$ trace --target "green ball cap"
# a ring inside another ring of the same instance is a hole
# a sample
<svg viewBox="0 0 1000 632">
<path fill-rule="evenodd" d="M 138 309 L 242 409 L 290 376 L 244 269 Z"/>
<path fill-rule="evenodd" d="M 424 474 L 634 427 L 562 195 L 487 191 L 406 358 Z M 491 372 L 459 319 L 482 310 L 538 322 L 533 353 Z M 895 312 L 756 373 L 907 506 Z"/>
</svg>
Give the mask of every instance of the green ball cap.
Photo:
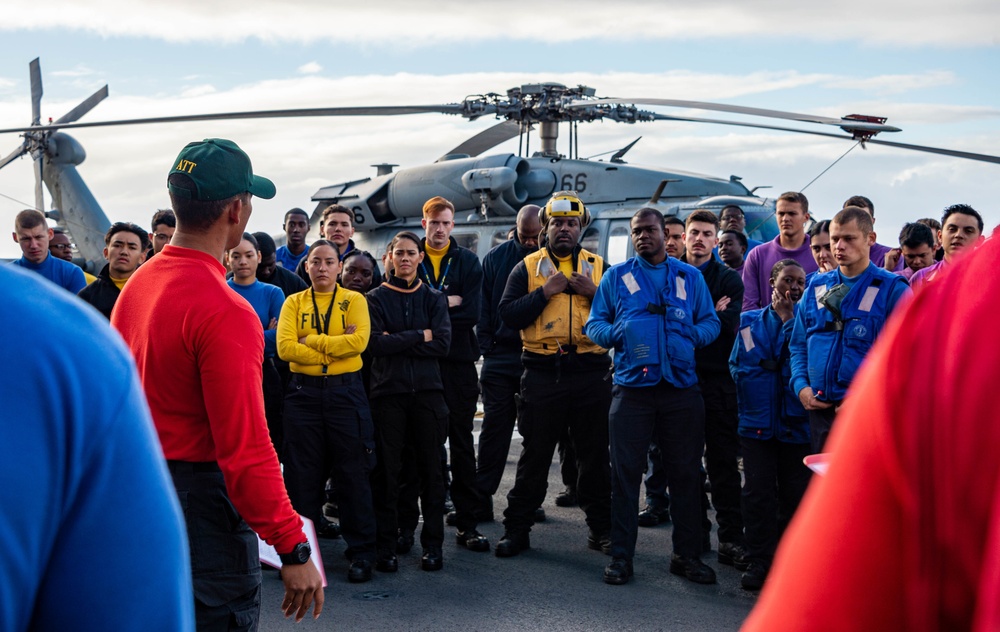
<svg viewBox="0 0 1000 632">
<path fill-rule="evenodd" d="M 215 138 L 191 143 L 184 147 L 175 160 L 169 175 L 179 173 L 188 176 L 194 184 L 194 191 L 173 186 L 168 183 L 168 189 L 175 195 L 201 201 L 215 201 L 227 199 L 246 192 L 263 199 L 272 199 L 276 193 L 275 185 L 269 179 L 253 174 L 250 158 L 233 141 Z"/>
</svg>

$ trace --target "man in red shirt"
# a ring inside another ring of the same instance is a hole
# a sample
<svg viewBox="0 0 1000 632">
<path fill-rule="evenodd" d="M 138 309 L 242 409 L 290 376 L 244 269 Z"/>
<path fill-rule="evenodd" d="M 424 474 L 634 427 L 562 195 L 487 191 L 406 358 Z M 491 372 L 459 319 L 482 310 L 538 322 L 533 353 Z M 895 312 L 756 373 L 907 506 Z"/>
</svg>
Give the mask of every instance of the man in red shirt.
<svg viewBox="0 0 1000 632">
<path fill-rule="evenodd" d="M 211 139 L 188 144 L 180 153 L 168 177 L 168 188 L 178 224 L 170 244 L 132 276 L 112 312 L 112 325 L 120 331 L 135 358 L 154 421 L 186 519 L 190 544 L 197 624 L 199 629 L 255 629 L 259 617 L 261 576 L 255 531 L 281 554 L 285 596 L 281 609 L 301 621 L 314 601 L 314 618 L 319 616 L 324 599 L 321 578 L 313 564 L 301 521 L 289 502 L 265 420 L 261 386 L 263 351 L 260 321 L 248 303 L 227 287 L 222 259 L 225 249 L 237 246 L 252 211 L 251 195 L 270 199 L 276 192 L 270 180 L 253 175 L 249 157 L 231 140 Z"/>
</svg>

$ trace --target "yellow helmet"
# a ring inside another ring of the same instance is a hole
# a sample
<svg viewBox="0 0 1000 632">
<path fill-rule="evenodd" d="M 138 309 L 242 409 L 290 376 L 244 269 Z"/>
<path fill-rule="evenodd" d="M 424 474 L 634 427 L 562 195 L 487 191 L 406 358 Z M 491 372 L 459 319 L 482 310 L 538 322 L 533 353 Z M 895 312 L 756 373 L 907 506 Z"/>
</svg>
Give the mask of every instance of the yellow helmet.
<svg viewBox="0 0 1000 632">
<path fill-rule="evenodd" d="M 585 228 L 589 224 L 591 220 L 589 212 L 575 192 L 571 191 L 560 191 L 553 195 L 542 210 L 539 218 L 543 227 L 547 225 L 550 218 L 555 217 L 576 217 L 580 218 L 581 228 Z"/>
</svg>

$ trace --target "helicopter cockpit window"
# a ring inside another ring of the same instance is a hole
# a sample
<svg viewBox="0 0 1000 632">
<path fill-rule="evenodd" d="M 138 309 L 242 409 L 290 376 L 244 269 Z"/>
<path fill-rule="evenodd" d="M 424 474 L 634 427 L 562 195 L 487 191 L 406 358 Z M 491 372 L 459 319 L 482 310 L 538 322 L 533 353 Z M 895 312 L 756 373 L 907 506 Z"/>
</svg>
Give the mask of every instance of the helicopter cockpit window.
<svg viewBox="0 0 1000 632">
<path fill-rule="evenodd" d="M 500 230 L 502 231 L 497 231 L 492 235 L 491 242 L 491 248 L 495 247 L 508 240 L 509 230 Z"/>
<path fill-rule="evenodd" d="M 580 241 L 580 245 L 585 249 L 591 252 L 598 253 L 600 252 L 600 233 L 596 226 L 591 226 L 586 229 Z"/>
<path fill-rule="evenodd" d="M 453 233 L 452 236 L 455 239 L 459 246 L 465 247 L 473 252 L 478 254 L 478 249 L 479 233 Z"/>
<path fill-rule="evenodd" d="M 607 255 L 607 261 L 609 265 L 612 265 L 626 261 L 628 257 L 628 250 L 630 243 L 629 226 L 618 225 L 613 227 L 610 232 L 608 240 Z"/>
</svg>

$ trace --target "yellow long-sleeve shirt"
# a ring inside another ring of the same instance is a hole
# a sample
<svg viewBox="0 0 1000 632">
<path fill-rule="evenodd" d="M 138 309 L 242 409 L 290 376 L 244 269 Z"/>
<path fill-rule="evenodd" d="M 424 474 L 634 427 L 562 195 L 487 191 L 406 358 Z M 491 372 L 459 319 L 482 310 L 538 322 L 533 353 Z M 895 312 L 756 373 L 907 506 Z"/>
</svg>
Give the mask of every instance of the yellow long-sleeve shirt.
<svg viewBox="0 0 1000 632">
<path fill-rule="evenodd" d="M 280 358 L 289 362 L 292 372 L 315 376 L 344 374 L 360 370 L 362 366 L 361 353 L 367 346 L 370 335 L 370 320 L 366 298 L 361 294 L 337 285 L 334 293 L 315 292 L 315 306 L 318 310 L 318 316 L 314 307 L 312 288 L 289 296 L 282 307 L 277 328 L 277 351 Z M 319 333 L 324 329 L 321 324 L 335 296 L 335 303 L 331 312 L 329 326 L 326 334 Z M 353 324 L 357 330 L 351 334 L 345 334 L 346 327 Z M 302 337 L 306 338 L 304 344 L 298 341 Z"/>
</svg>

